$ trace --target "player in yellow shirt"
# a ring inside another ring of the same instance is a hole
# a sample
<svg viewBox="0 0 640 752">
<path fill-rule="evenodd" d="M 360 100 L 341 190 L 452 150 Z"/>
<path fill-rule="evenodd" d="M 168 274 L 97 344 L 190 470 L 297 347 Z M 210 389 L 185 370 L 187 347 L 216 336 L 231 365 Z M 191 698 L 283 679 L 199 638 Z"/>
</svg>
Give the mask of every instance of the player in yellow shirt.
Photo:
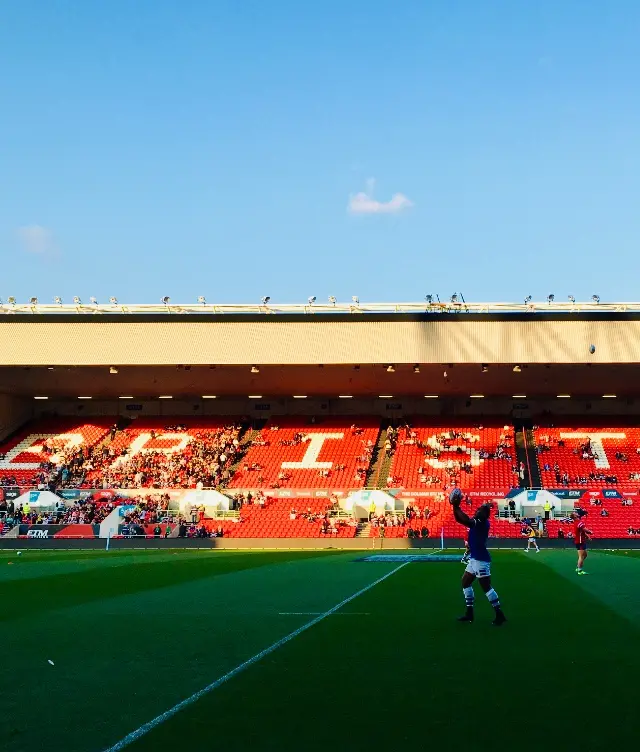
<svg viewBox="0 0 640 752">
<path fill-rule="evenodd" d="M 527 525 L 523 533 L 527 539 L 527 546 L 525 550 L 527 552 L 531 549 L 532 545 L 535 547 L 536 552 L 540 552 L 536 539 L 536 534 L 534 529 L 531 525 Z"/>
</svg>

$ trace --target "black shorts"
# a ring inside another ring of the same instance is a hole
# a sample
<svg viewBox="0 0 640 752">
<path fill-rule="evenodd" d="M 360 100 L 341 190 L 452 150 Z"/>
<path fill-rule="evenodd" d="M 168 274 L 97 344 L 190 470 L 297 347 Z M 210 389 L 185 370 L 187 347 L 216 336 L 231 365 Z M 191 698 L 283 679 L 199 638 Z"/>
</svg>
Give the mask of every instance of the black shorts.
<svg viewBox="0 0 640 752">
<path fill-rule="evenodd" d="M 582 550 L 586 551 L 587 549 L 587 544 L 585 543 L 576 543 L 575 545 L 577 550 Z"/>
</svg>

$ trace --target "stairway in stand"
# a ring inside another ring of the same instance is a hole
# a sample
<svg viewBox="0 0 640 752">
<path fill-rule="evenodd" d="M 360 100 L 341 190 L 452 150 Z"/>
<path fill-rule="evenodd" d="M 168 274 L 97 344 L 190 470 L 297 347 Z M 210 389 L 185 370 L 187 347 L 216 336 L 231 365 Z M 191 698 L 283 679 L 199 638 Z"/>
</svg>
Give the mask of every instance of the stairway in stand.
<svg viewBox="0 0 640 752">
<path fill-rule="evenodd" d="M 375 471 L 372 467 L 371 477 L 375 477 L 374 487 L 378 489 L 386 489 L 388 484 L 387 481 L 391 467 L 393 458 L 393 454 L 387 454 L 384 449 L 388 434 L 386 427 L 380 434 L 377 450 L 378 461 L 376 462 Z"/>
<path fill-rule="evenodd" d="M 239 445 L 236 460 L 230 467 L 230 478 L 232 479 L 235 473 L 239 468 L 247 451 L 251 446 L 252 442 L 259 436 L 263 426 L 266 421 L 263 421 L 253 427 L 245 427 L 241 432 L 239 440 Z"/>
<path fill-rule="evenodd" d="M 377 481 L 379 477 L 380 466 L 384 461 L 385 455 L 384 450 L 384 446 L 386 438 L 386 429 L 381 428 L 376 445 L 373 449 L 371 460 L 366 474 L 364 487 L 370 489 L 379 487 Z"/>
<path fill-rule="evenodd" d="M 526 442 L 524 431 L 516 425 L 514 427 L 516 458 L 517 464 L 519 469 L 521 462 L 524 466 L 524 479 L 519 478 L 519 487 L 524 488 L 530 486 L 529 469 L 527 461 Z"/>
<path fill-rule="evenodd" d="M 519 484 L 521 488 L 541 488 L 541 482 L 535 450 L 535 444 L 533 438 L 533 431 L 524 424 L 519 424 L 514 422 L 514 427 L 516 456 L 518 467 L 521 462 L 524 466 L 524 479 L 520 479 Z"/>
<path fill-rule="evenodd" d="M 529 487 L 534 488 L 542 488 L 542 480 L 539 467 L 534 432 L 531 427 L 525 427 L 523 431 L 525 439 L 525 448 L 528 459 L 528 468 L 530 468 L 530 472 Z"/>
<path fill-rule="evenodd" d="M 369 538 L 371 526 L 370 522 L 359 522 L 356 533 L 354 537 L 359 538 Z"/>
</svg>

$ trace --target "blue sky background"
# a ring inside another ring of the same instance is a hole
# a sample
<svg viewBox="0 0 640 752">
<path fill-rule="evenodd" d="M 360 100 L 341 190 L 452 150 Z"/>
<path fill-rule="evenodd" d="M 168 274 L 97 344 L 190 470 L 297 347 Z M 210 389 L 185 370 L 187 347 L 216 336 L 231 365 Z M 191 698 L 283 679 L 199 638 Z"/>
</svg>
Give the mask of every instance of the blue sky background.
<svg viewBox="0 0 640 752">
<path fill-rule="evenodd" d="M 167 293 L 175 301 L 255 302 L 268 293 L 275 302 L 303 302 L 310 294 L 365 301 L 422 300 L 425 293 L 462 291 L 469 301 L 544 298 L 548 292 L 588 299 L 595 291 L 605 300 L 639 300 L 640 198 L 640 4 L 635 0 L 439 0 L 294 2 L 290 0 L 118 0 L 2 0 L 0 12 L 0 296 L 63 298 L 115 295 L 126 302 L 154 302 Z M 370 213 L 348 212 L 349 199 L 363 191 L 355 206 Z"/>
</svg>

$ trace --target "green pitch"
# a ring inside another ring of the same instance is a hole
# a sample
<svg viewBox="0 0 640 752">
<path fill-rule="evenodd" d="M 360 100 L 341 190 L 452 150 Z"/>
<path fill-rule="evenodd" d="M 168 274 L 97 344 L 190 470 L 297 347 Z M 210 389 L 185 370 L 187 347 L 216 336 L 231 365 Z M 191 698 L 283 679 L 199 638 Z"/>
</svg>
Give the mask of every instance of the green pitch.
<svg viewBox="0 0 640 752">
<path fill-rule="evenodd" d="M 578 748 L 574 729 L 585 728 L 581 750 L 634 748 L 640 697 L 640 558 L 631 554 L 590 554 L 587 577 L 577 578 L 573 551 L 543 551 L 539 554 L 501 551 L 494 556 L 493 579 L 509 621 L 502 629 L 491 628 L 492 611 L 477 589 L 475 624 L 456 624 L 455 617 L 464 611 L 459 582 L 463 567 L 457 563 L 357 562 L 362 553 L 322 552 L 25 552 L 21 557 L 0 553 L 2 644 L 0 679 L 2 749 L 6 752 L 64 751 L 101 752 L 271 646 L 278 647 L 126 747 L 134 752 L 199 749 L 242 750 L 418 750 L 437 745 L 445 749 L 529 750 Z M 363 589 L 361 594 L 324 619 L 326 612 Z M 284 643 L 280 641 L 316 619 L 317 623 Z"/>
</svg>

